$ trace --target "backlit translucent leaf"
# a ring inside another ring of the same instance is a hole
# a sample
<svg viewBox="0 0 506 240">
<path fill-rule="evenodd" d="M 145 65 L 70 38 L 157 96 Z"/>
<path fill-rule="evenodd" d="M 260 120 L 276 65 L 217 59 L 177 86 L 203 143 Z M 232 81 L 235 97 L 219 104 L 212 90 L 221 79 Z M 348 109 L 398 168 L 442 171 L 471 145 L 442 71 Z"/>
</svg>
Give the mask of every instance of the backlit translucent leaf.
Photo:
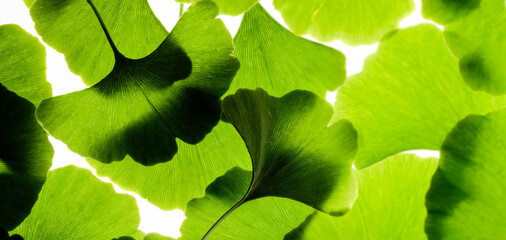
<svg viewBox="0 0 506 240">
<path fill-rule="evenodd" d="M 30 101 L 36 106 L 44 99 L 52 96 L 51 86 L 46 80 L 46 68 L 45 61 L 46 55 L 44 46 L 40 43 L 36 37 L 32 36 L 26 32 L 19 26 L 12 24 L 8 24 L 0 26 L 0 83 L 10 91 L 15 92 L 17 95 Z"/>
<path fill-rule="evenodd" d="M 87 85 L 94 85 L 109 74 L 113 68 L 115 63 L 113 50 L 109 44 L 93 11 L 85 0 L 37 0 L 33 4 L 30 11 L 36 30 L 47 44 L 64 54 L 70 70 L 79 75 Z M 127 1 L 115 0 L 93 0 L 120 52 L 127 57 L 136 59 L 144 57 L 153 52 L 167 36 L 167 32 L 152 12 L 146 0 L 131 0 Z"/>
<path fill-rule="evenodd" d="M 427 239 L 424 232 L 424 224 L 427 213 L 424 206 L 425 196 L 430 184 L 430 180 L 437 167 L 437 159 L 422 159 L 414 155 L 396 155 L 369 168 L 356 172 L 359 189 L 358 197 L 350 212 L 341 217 L 334 217 L 316 212 L 307 218 L 305 222 L 284 238 L 292 240 L 299 239 L 340 240 L 360 239 L 379 240 L 389 239 L 408 240 Z"/>
<path fill-rule="evenodd" d="M 480 6 L 481 0 L 422 0 L 422 13 L 423 17 L 434 21 L 441 24 L 446 24 L 452 21 L 462 17 L 468 14 L 473 11 Z"/>
<path fill-rule="evenodd" d="M 0 31 L 0 142 L 0 229 L 11 230 L 21 223 L 30 212 L 32 207 L 35 202 L 45 180 L 47 172 L 51 165 L 53 150 L 47 138 L 47 134 L 39 125 L 35 117 L 35 105 L 43 98 L 51 96 L 51 87 L 45 80 L 45 50 L 38 40 L 24 31 L 18 25 L 2 25 Z"/>
<path fill-rule="evenodd" d="M 169 161 L 177 151 L 176 137 L 190 144 L 195 144 L 201 141 L 218 122 L 220 115 L 220 96 L 226 92 L 233 77 L 239 66 L 237 59 L 230 55 L 233 49 L 231 38 L 221 20 L 215 18 L 219 12 L 216 5 L 208 0 L 192 5 L 179 21 L 171 33 L 157 49 L 147 57 L 135 60 L 127 58 L 115 50 L 116 63 L 113 70 L 108 76 L 91 88 L 61 96 L 53 97 L 42 102 L 37 111 L 37 117 L 42 124 L 54 137 L 63 141 L 73 151 L 83 156 L 92 158 L 107 163 L 121 160 L 128 154 L 136 161 L 146 165 Z"/>
<path fill-rule="evenodd" d="M 246 239 L 282 239 L 285 234 L 300 224 L 315 209 L 290 199 L 273 197 L 269 197 L 248 201 L 228 215 L 211 234 L 207 239 L 235 239 L 239 240 Z M 195 199 L 189 202 L 186 213 L 187 218 L 183 223 L 181 230 L 182 235 L 181 240 L 197 239 L 201 239 L 205 234 L 221 216 L 241 200 L 246 193 L 250 184 L 252 175 L 251 171 L 247 171 L 239 168 L 233 168 L 224 175 L 218 178 L 211 184 L 207 187 L 205 196 L 201 198 Z"/>
<path fill-rule="evenodd" d="M 453 57 L 447 48 L 440 30 L 431 25 L 421 25 L 391 32 L 383 38 L 375 54 L 366 59 L 362 72 L 347 79 L 344 85 L 338 89 L 334 119 L 349 119 L 357 129 L 359 150 L 355 165 L 360 169 L 371 165 L 391 155 L 404 151 L 414 149 L 428 149 L 439 150 L 445 137 L 455 124 L 469 114 L 474 113 L 486 113 L 501 108 L 505 105 L 505 98 L 495 98 L 487 94 L 473 91 L 463 82 L 458 71 L 458 60 Z"/>
<path fill-rule="evenodd" d="M 260 0 L 214 0 L 214 1 L 218 6 L 220 10 L 220 13 L 223 14 L 235 16 L 240 14 L 246 11 L 259 1 Z M 184 3 L 192 3 L 200 1 L 198 0 L 176 0 L 177 2 Z"/>
<path fill-rule="evenodd" d="M 502 110 L 482 116 L 472 115 L 459 122 L 445 140 L 442 149 L 442 154 L 439 166 L 433 179 L 427 198 L 426 205 L 429 213 L 426 223 L 426 231 L 430 239 L 503 239 L 506 228 L 506 207 L 504 203 L 506 196 L 506 110 Z"/>
<path fill-rule="evenodd" d="M 34 206 L 32 212 L 21 225 L 11 232 L 11 234 L 19 234 L 28 240 L 35 239 L 69 240 L 76 239 L 111 239 L 118 236 L 135 234 L 140 221 L 139 212 L 135 200 L 132 196 L 116 193 L 111 184 L 105 183 L 96 178 L 90 171 L 73 166 L 66 166 L 49 172 L 47 180 L 43 187 L 38 200 Z"/>
<path fill-rule="evenodd" d="M 466 83 L 473 89 L 488 92 L 495 95 L 506 94 L 506 61 L 503 60 L 506 53 L 506 41 L 503 39 L 506 34 L 506 10 L 505 1 L 501 0 L 484 0 L 480 1 L 469 1 L 465 6 L 469 7 L 465 14 L 454 19 L 445 28 L 445 39 L 452 53 L 460 60 L 459 65 L 461 74 Z M 453 9 L 446 12 L 445 16 L 453 14 L 457 10 Z M 428 14 L 438 14 L 438 12 L 430 12 L 427 10 Z"/>
<path fill-rule="evenodd" d="M 288 26 L 298 35 L 309 34 L 321 41 L 330 41 L 338 38 L 348 44 L 354 45 L 363 44 L 370 44 L 379 40 L 384 34 L 397 27 L 398 23 L 411 12 L 415 9 L 413 0 L 376 0 L 372 1 L 368 0 L 274 0 L 274 5 L 281 13 Z"/>
<path fill-rule="evenodd" d="M 267 89 L 268 93 L 274 96 L 281 96 L 293 90 L 303 89 L 312 91 L 325 98 L 326 91 L 335 89 L 344 82 L 346 75 L 344 55 L 338 51 L 315 42 L 296 36 L 277 22 L 258 4 L 244 15 L 240 28 L 234 39 L 235 47 L 234 53 L 241 62 L 241 67 L 231 86 L 229 93 L 233 93 L 240 88 L 254 89 L 258 87 Z"/>
<path fill-rule="evenodd" d="M 295 200 L 332 215 L 341 215 L 348 211 L 356 197 L 356 183 L 351 173 L 351 164 L 356 152 L 356 132 L 350 122 L 344 120 L 327 127 L 332 114 L 332 108 L 326 101 L 307 91 L 294 91 L 279 98 L 271 97 L 263 89 L 251 90 L 241 89 L 234 94 L 226 97 L 223 102 L 223 112 L 242 136 L 251 156 L 253 170 L 252 174 L 242 174 L 250 177 L 222 177 L 224 187 L 217 187 L 213 184 L 205 191 L 209 196 L 216 188 L 223 188 L 224 194 L 216 193 L 219 197 L 208 196 L 209 200 L 203 199 L 188 203 L 188 208 L 197 208 L 201 210 L 198 214 L 189 212 L 186 219 L 195 218 L 187 221 L 194 222 L 200 227 L 190 225 L 188 232 L 192 232 L 191 236 L 209 236 L 214 229 L 219 229 L 222 221 L 236 209 L 240 209 L 243 204 L 255 204 L 255 201 L 268 197 L 278 197 Z M 274 211 L 278 207 L 265 207 L 264 212 L 269 210 Z M 275 201 L 271 203 L 280 207 L 279 202 Z M 218 206 L 207 206 L 216 202 Z M 276 234 L 284 233 L 277 230 Z M 205 214 L 202 209 L 208 209 Z M 254 232 L 263 232 L 253 229 Z M 237 171 L 231 170 L 230 174 Z M 260 211 L 254 211 L 257 215 Z"/>
</svg>

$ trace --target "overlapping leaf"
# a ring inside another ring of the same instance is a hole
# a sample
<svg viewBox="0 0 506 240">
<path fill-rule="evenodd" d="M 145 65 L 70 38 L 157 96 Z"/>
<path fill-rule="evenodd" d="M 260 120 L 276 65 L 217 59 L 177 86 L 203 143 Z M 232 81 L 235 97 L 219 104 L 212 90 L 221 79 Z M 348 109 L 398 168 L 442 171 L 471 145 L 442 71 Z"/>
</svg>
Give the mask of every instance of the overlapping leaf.
<svg viewBox="0 0 506 240">
<path fill-rule="evenodd" d="M 247 202 L 229 214 L 209 236 L 208 239 L 281 239 L 288 232 L 299 225 L 314 209 L 310 207 L 290 199 L 273 197 L 257 199 Z M 201 239 L 220 217 L 242 199 L 246 193 L 251 182 L 252 172 L 241 169 L 237 167 L 227 172 L 225 175 L 218 178 L 206 188 L 206 194 L 203 198 L 195 199 L 189 202 L 186 213 L 187 219 L 183 223 L 181 229 L 182 237 L 179 239 Z"/>
<path fill-rule="evenodd" d="M 134 198 L 130 196 L 117 194 L 111 184 L 105 183 L 93 176 L 90 171 L 73 166 L 66 166 L 49 172 L 47 180 L 31 213 L 24 222 L 11 232 L 11 234 L 18 234 L 27 239 L 51 239 L 55 240 L 86 239 L 110 239 L 120 236 L 135 234 L 140 221 L 139 212 Z"/>
<path fill-rule="evenodd" d="M 396 155 L 369 168 L 356 172 L 359 189 L 358 197 L 351 211 L 342 217 L 334 217 L 316 212 L 307 218 L 305 222 L 296 229 L 286 235 L 285 239 L 295 240 L 299 239 L 340 240 L 359 239 L 382 240 L 387 239 L 406 240 L 427 239 L 424 232 L 424 224 L 427 214 L 424 206 L 425 196 L 430 184 L 430 180 L 437 167 L 437 159 L 422 159 L 414 155 Z"/>
<path fill-rule="evenodd" d="M 467 9 L 465 14 L 459 12 L 460 8 L 453 7 L 441 13 L 433 7 L 426 10 L 426 15 L 432 16 L 436 17 L 440 15 L 445 16 L 451 16 L 455 15 L 445 28 L 445 39 L 453 54 L 459 59 L 460 71 L 463 78 L 472 89 L 488 92 L 497 95 L 506 94 L 506 61 L 503 60 L 506 53 L 506 41 L 503 40 L 506 33 L 506 9 L 505 2 L 500 0 L 483 0 L 481 1 L 463 1 L 462 8 Z M 431 6 L 431 2 L 427 2 L 426 5 Z"/>
<path fill-rule="evenodd" d="M 345 81 L 346 75 L 344 55 L 335 49 L 296 36 L 277 22 L 258 4 L 244 15 L 240 28 L 234 39 L 235 47 L 234 53 L 241 62 L 241 67 L 231 86 L 229 93 L 233 93 L 240 88 L 247 88 L 254 89 L 258 87 L 268 89 L 269 94 L 276 96 L 281 96 L 293 90 L 300 89 L 309 90 L 324 98 L 327 91 L 334 90 Z"/>
<path fill-rule="evenodd" d="M 39 125 L 35 117 L 35 105 L 43 98 L 51 96 L 51 87 L 45 80 L 45 49 L 36 38 L 30 35 L 16 25 L 2 25 L 0 31 L 0 136 L 0 229 L 11 230 L 21 223 L 30 212 L 32 207 L 35 202 L 45 180 L 47 172 L 51 165 L 53 150 L 45 132 Z"/>
<path fill-rule="evenodd" d="M 495 98 L 487 94 L 472 91 L 462 80 L 458 71 L 458 61 L 451 55 L 443 39 L 443 35 L 436 27 L 429 25 L 421 25 L 392 32 L 385 36 L 378 48 L 377 53 L 369 57 L 366 61 L 362 72 L 349 78 L 342 87 L 338 89 L 337 98 L 335 106 L 336 111 L 334 119 L 349 119 L 357 129 L 359 142 L 359 148 L 356 164 L 357 168 L 363 168 L 373 164 L 391 155 L 410 149 L 439 149 L 445 137 L 459 120 L 472 113 L 486 113 L 505 106 L 505 98 Z"/>
<path fill-rule="evenodd" d="M 442 149 L 441 161 L 431 184 L 426 203 L 429 214 L 426 223 L 426 231 L 430 239 L 503 239 L 506 228 L 505 222 L 506 208 L 504 201 L 506 197 L 506 174 L 505 170 L 506 166 L 506 110 L 502 110 L 482 116 L 472 115 L 459 122 L 445 140 Z"/>
<path fill-rule="evenodd" d="M 280 98 L 271 97 L 263 89 L 251 90 L 242 89 L 235 94 L 225 98 L 223 102 L 223 112 L 241 135 L 250 153 L 253 169 L 252 177 L 226 177 L 216 184 L 226 193 L 214 193 L 214 185 L 207 189 L 208 194 L 226 197 L 225 200 L 215 196 L 209 196 L 188 205 L 203 211 L 209 207 L 208 214 L 187 213 L 199 219 L 187 220 L 193 223 L 190 228 L 194 233 L 188 236 L 205 235 L 204 229 L 209 228 L 208 237 L 214 229 L 219 228 L 219 224 L 236 209 L 245 204 L 255 204 L 254 200 L 259 200 L 266 197 L 279 197 L 295 200 L 332 215 L 341 215 L 348 211 L 356 197 L 356 183 L 351 173 L 351 164 L 356 151 L 356 132 L 351 124 L 344 120 L 327 127 L 332 114 L 331 106 L 322 99 L 307 91 L 294 91 Z M 228 174 L 247 175 L 237 170 L 233 170 Z M 272 204 L 279 206 L 277 201 L 272 202 L 266 201 L 261 204 Z M 262 208 L 255 205 L 252 209 Z M 211 207 L 215 202 L 217 206 Z"/>
<path fill-rule="evenodd" d="M 259 1 L 260 0 L 215 0 L 213 1 L 217 4 L 220 9 L 220 13 L 223 14 L 229 15 L 236 16 L 246 11 Z M 176 0 L 177 2 L 186 3 L 194 3 L 199 1 L 201 0 Z"/>
<path fill-rule="evenodd" d="M 479 7 L 482 0 L 422 0 L 422 13 L 423 17 L 434 21 L 440 24 L 446 24 L 464 16 L 475 10 L 475 9 Z"/>
<path fill-rule="evenodd" d="M 411 12 L 415 9 L 413 0 L 377 0 L 373 1 L 361 0 L 274 0 L 274 5 L 281 13 L 288 26 L 298 35 L 305 34 L 309 34 L 322 41 L 330 41 L 336 39 L 342 40 L 346 43 L 353 45 L 364 44 L 370 44 L 379 40 L 384 34 L 397 27 L 398 23 Z"/>
<path fill-rule="evenodd" d="M 33 3 L 30 11 L 36 30 L 46 43 L 58 51 L 65 54 L 66 61 L 73 72 L 81 76 L 84 82 L 90 86 L 96 84 L 110 73 L 115 63 L 114 54 L 95 15 L 87 2 L 83 0 L 38 0 Z M 92 0 L 100 13 L 119 51 L 128 58 L 138 59 L 146 56 L 153 52 L 167 36 L 167 32 L 152 12 L 146 0 L 131 0 L 127 1 L 117 0 Z"/>
<path fill-rule="evenodd" d="M 169 161 L 177 151 L 176 137 L 190 144 L 197 144 L 217 123 L 221 113 L 219 98 L 226 92 L 233 77 L 239 66 L 238 62 L 231 54 L 233 47 L 230 36 L 220 19 L 215 19 L 218 13 L 216 5 L 209 1 L 203 1 L 192 6 L 183 16 L 170 34 L 156 50 L 147 57 L 135 60 L 127 58 L 115 49 L 113 41 L 104 26 L 104 30 L 113 48 L 116 61 L 114 68 L 110 74 L 99 83 L 85 90 L 51 98 L 42 102 L 37 111 L 37 117 L 42 124 L 54 137 L 63 141 L 72 150 L 83 156 L 90 157 L 106 163 L 121 160 L 128 154 L 136 161 L 146 165 Z"/>
</svg>

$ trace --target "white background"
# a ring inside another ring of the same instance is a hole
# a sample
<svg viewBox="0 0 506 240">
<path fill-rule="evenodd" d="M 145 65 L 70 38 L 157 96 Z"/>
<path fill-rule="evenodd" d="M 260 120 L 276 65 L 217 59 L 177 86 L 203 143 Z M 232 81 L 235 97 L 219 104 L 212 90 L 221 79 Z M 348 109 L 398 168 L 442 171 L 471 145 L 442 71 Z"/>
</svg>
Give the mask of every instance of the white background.
<svg viewBox="0 0 506 240">
<path fill-rule="evenodd" d="M 134 193 L 125 191 L 113 184 L 117 192 L 130 194 L 136 198 L 141 213 L 141 222 L 139 229 L 146 233 L 155 232 L 176 238 L 180 236 L 179 228 L 185 217 L 183 212 L 176 209 L 172 211 L 163 211 Z M 53 95 L 60 95 L 86 88 L 79 77 L 70 72 L 65 61 L 64 56 L 45 44 L 47 51 L 47 79 L 52 85 Z M 14 23 L 19 25 L 28 32 L 42 40 L 36 32 L 28 10 L 22 0 L 0 0 L 0 25 Z M 366 57 L 376 51 L 377 44 L 351 47 L 339 41 L 324 44 L 340 50 L 346 57 L 346 67 L 348 76 L 361 72 L 363 62 Z M 166 29 L 170 31 L 176 23 L 179 17 L 179 4 L 172 0 L 148 0 L 151 7 Z M 50 137 L 50 141 L 55 149 L 52 169 L 72 164 L 90 169 L 96 176 L 95 172 L 83 158 L 72 152 L 61 142 Z M 416 10 L 399 24 L 399 29 L 425 22 L 431 22 L 421 18 L 421 5 L 420 0 L 415 0 Z M 220 15 L 233 37 L 241 24 L 242 15 L 234 17 Z M 280 13 L 276 11 L 272 5 L 272 0 L 260 0 L 263 7 L 280 23 L 286 27 Z M 418 150 L 413 152 L 423 157 L 435 156 L 439 157 L 439 151 Z M 333 105 L 335 98 L 335 92 L 329 92 L 327 96 L 328 101 Z M 110 182 L 108 178 L 99 178 L 106 182 Z M 313 40 L 309 35 L 304 37 Z M 186 4 L 185 9 L 190 5 Z"/>
</svg>

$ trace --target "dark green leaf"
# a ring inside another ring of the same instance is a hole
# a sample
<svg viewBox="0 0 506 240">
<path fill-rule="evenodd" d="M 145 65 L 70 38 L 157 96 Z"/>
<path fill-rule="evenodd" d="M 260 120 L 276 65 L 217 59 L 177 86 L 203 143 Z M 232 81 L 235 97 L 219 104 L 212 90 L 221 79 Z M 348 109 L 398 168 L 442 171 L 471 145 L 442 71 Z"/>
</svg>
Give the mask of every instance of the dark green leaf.
<svg viewBox="0 0 506 240">
<path fill-rule="evenodd" d="M 442 149 L 442 154 L 439 167 L 432 181 L 426 202 L 429 215 L 426 221 L 426 231 L 430 239 L 484 239 L 495 240 L 504 239 L 506 208 L 504 201 L 506 197 L 506 158 L 506 110 L 501 110 L 482 116 L 472 115 L 459 122 L 445 140 Z"/>
<path fill-rule="evenodd" d="M 48 140 L 46 132 L 40 127 L 35 117 L 35 106 L 41 99 L 51 95 L 51 87 L 45 80 L 45 50 L 37 39 L 31 36 L 16 25 L 2 25 L 0 30 L 0 147 L 0 227 L 10 231 L 20 224 L 30 212 L 45 181 L 47 172 L 51 165 L 53 150 Z"/>
<path fill-rule="evenodd" d="M 440 24 L 446 24 L 459 18 L 463 17 L 478 8 L 482 0 L 422 0 L 422 13 L 423 17 L 434 21 Z"/>
<path fill-rule="evenodd" d="M 74 240 L 81 239 L 111 239 L 118 236 L 124 236 L 136 233 L 140 220 L 139 212 L 134 198 L 130 196 L 116 193 L 111 184 L 105 183 L 92 175 L 90 171 L 73 166 L 66 166 L 49 172 L 47 180 L 43 187 L 38 200 L 34 206 L 32 212 L 21 225 L 11 232 L 21 235 L 28 239 Z"/>
<path fill-rule="evenodd" d="M 177 151 L 176 137 L 190 144 L 195 144 L 201 141 L 218 122 L 220 115 L 220 96 L 226 92 L 233 77 L 239 66 L 237 59 L 230 55 L 233 49 L 231 38 L 221 20 L 217 19 L 218 10 L 214 2 L 204 1 L 192 6 L 182 17 L 171 33 L 157 49 L 147 57 L 135 60 L 127 58 L 115 50 L 116 63 L 111 73 L 99 83 L 85 90 L 51 98 L 42 102 L 37 111 L 37 117 L 42 124 L 54 137 L 63 141 L 73 151 L 83 156 L 92 158 L 106 163 L 122 160 L 128 153 L 135 161 L 148 165 L 169 161 Z M 110 38 L 111 47 L 115 48 Z"/>
<path fill-rule="evenodd" d="M 414 10 L 414 2 L 411 0 L 376 0 L 372 1 L 366 0 L 274 0 L 274 5 L 281 13 L 288 26 L 298 35 L 309 34 L 322 41 L 328 41 L 339 39 L 348 44 L 354 45 L 363 44 L 371 44 L 379 40 L 384 34 L 397 27 L 399 21 L 405 17 Z"/>
<path fill-rule="evenodd" d="M 234 39 L 235 47 L 234 53 L 241 62 L 241 67 L 231 86 L 229 93 L 233 93 L 240 88 L 254 89 L 258 87 L 266 89 L 272 96 L 281 96 L 293 90 L 300 89 L 311 90 L 323 98 L 328 90 L 334 90 L 345 81 L 346 75 L 344 55 L 335 49 L 296 36 L 276 22 L 258 3 L 244 15 L 240 28 Z"/>
<path fill-rule="evenodd" d="M 334 217 L 316 212 L 306 219 L 304 223 L 285 237 L 285 239 L 315 239 L 324 240 L 328 239 L 339 240 L 361 239 L 378 240 L 392 239 L 399 240 L 419 240 L 427 239 L 424 233 L 424 224 L 427 213 L 424 206 L 425 196 L 432 176 L 437 166 L 437 159 L 422 159 L 414 155 L 396 155 L 364 170 L 356 171 L 359 188 L 358 198 L 350 212 L 341 217 Z"/>
<path fill-rule="evenodd" d="M 349 119 L 357 129 L 359 142 L 359 150 L 355 165 L 360 169 L 371 165 L 391 155 L 404 151 L 414 149 L 428 149 L 439 150 L 444 138 L 456 123 L 470 113 L 486 113 L 505 106 L 505 98 L 495 98 L 487 94 L 472 91 L 462 80 L 458 71 L 458 61 L 450 53 L 443 39 L 443 34 L 434 26 L 425 24 L 392 32 L 383 38 L 376 53 L 367 59 L 362 72 L 349 78 L 342 87 L 338 89 L 335 107 L 336 111 L 334 119 Z"/>
</svg>

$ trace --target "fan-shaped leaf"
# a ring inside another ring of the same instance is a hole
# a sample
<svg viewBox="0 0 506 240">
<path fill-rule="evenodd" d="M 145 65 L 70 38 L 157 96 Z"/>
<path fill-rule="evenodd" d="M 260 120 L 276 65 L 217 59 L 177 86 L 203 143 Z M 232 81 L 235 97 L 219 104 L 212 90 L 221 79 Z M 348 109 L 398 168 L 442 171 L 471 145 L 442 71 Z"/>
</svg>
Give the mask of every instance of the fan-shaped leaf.
<svg viewBox="0 0 506 240">
<path fill-rule="evenodd" d="M 134 160 L 146 165 L 169 161 L 177 151 L 176 137 L 188 143 L 193 144 L 200 142 L 218 122 L 220 115 L 219 97 L 226 92 L 233 77 L 239 66 L 238 62 L 231 54 L 233 47 L 230 36 L 220 19 L 215 19 L 219 11 L 213 2 L 203 1 L 194 5 L 185 13 L 171 33 L 157 49 L 147 57 L 135 60 L 124 57 L 121 53 L 115 50 L 116 63 L 111 73 L 99 83 L 88 89 L 48 99 L 42 102 L 37 111 L 37 117 L 44 127 L 56 138 L 61 140 L 68 145 L 70 149 L 84 156 L 93 158 L 105 163 L 122 160 L 128 153 Z M 104 26 L 104 30 L 113 48 L 115 47 Z"/>
<path fill-rule="evenodd" d="M 259 1 L 260 0 L 214 0 L 214 2 L 218 5 L 221 14 L 236 16 L 246 11 Z M 192 3 L 200 1 L 201 0 L 176 0 L 177 2 L 186 3 Z"/>
<path fill-rule="evenodd" d="M 224 189 L 229 192 L 236 192 L 242 189 L 242 198 L 238 199 L 235 194 L 225 194 L 233 198 L 226 200 L 211 200 L 225 202 L 219 203 L 223 207 L 211 210 L 212 214 L 203 216 L 205 223 L 209 225 L 209 217 L 216 222 L 207 233 L 206 237 L 234 210 L 244 204 L 254 200 L 266 197 L 280 197 L 299 201 L 319 210 L 335 215 L 341 215 L 348 211 L 356 197 L 356 183 L 351 174 L 351 164 L 356 152 L 356 132 L 350 123 L 344 120 L 327 127 L 332 114 L 331 107 L 326 101 L 307 91 L 294 91 L 280 98 L 271 97 L 262 89 L 255 90 L 239 90 L 236 94 L 226 97 L 223 102 L 223 110 L 225 114 L 244 139 L 252 160 L 253 170 L 252 177 L 249 184 L 241 184 L 239 180 L 233 181 L 233 185 Z M 232 207 L 228 206 L 232 202 L 236 202 Z"/>
<path fill-rule="evenodd" d="M 433 179 L 427 196 L 426 205 L 429 213 L 426 223 L 426 231 L 430 239 L 503 239 L 506 228 L 506 207 L 503 202 L 506 197 L 506 158 L 506 110 L 501 110 L 482 116 L 472 115 L 459 122 L 445 140 L 442 149 L 442 154 L 439 166 Z"/>
<path fill-rule="evenodd" d="M 0 229 L 12 230 L 23 221 L 30 212 L 45 181 L 47 172 L 51 165 L 53 150 L 45 132 L 39 125 L 35 117 L 35 105 L 43 98 L 51 96 L 51 87 L 45 80 L 45 50 L 38 40 L 24 31 L 18 25 L 2 25 L 0 29 L 0 85 L 0 209 Z"/>
<path fill-rule="evenodd" d="M 361 0 L 274 0 L 274 5 L 281 13 L 288 26 L 298 35 L 309 34 L 322 41 L 330 41 L 336 39 L 342 40 L 346 43 L 354 45 L 361 44 L 370 44 L 379 40 L 383 35 L 396 27 L 401 19 L 405 17 L 414 10 L 414 2 L 411 0 L 377 0 L 373 1 Z"/>
<path fill-rule="evenodd" d="M 414 155 L 396 155 L 364 170 L 356 171 L 359 189 L 358 197 L 350 212 L 341 217 L 334 217 L 316 212 L 307 218 L 305 222 L 285 237 L 285 239 L 315 239 L 324 240 L 328 239 L 339 240 L 359 239 L 380 240 L 388 239 L 405 240 L 427 239 L 424 233 L 424 222 L 427 214 L 424 206 L 425 196 L 432 176 L 437 166 L 437 159 L 422 159 Z"/>
<path fill-rule="evenodd" d="M 312 91 L 325 98 L 326 91 L 335 89 L 344 82 L 346 75 L 344 55 L 335 49 L 296 36 L 276 22 L 258 3 L 244 15 L 240 28 L 234 39 L 235 47 L 234 53 L 241 62 L 241 67 L 231 86 L 229 93 L 233 93 L 240 88 L 247 88 L 254 89 L 258 87 L 266 89 L 272 96 L 281 96 L 293 90 L 300 89 Z"/>
<path fill-rule="evenodd" d="M 55 240 L 88 239 L 111 239 L 118 236 L 135 234 L 140 221 L 138 209 L 134 198 L 130 196 L 116 193 L 111 184 L 105 183 L 93 176 L 90 171 L 73 166 L 66 166 L 49 172 L 47 180 L 31 213 L 22 224 L 10 233 L 19 234 L 28 240 L 33 239 L 51 239 Z"/>
<path fill-rule="evenodd" d="M 359 148 L 356 164 L 357 168 L 363 168 L 371 165 L 391 155 L 404 151 L 414 149 L 430 149 L 439 150 L 446 135 L 458 121 L 471 113 L 485 113 L 505 106 L 505 98 L 495 98 L 487 94 L 472 91 L 461 79 L 458 70 L 458 61 L 449 52 L 443 39 L 443 35 L 436 27 L 429 25 L 421 25 L 392 32 L 385 36 L 378 48 L 377 53 L 369 57 L 366 61 L 362 72 L 349 78 L 338 90 L 335 107 L 336 111 L 334 120 L 344 118 L 350 120 L 358 130 Z"/>
</svg>

